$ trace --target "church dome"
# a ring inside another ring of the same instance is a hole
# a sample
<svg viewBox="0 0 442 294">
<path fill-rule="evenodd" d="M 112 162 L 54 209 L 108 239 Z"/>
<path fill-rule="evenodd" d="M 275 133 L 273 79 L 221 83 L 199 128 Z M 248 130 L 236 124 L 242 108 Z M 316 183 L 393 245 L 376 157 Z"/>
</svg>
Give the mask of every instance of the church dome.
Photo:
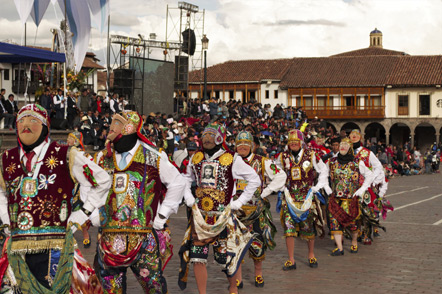
<svg viewBox="0 0 442 294">
<path fill-rule="evenodd" d="M 373 31 L 372 30 L 370 34 L 382 34 L 381 30 L 380 32 L 376 27 Z"/>
</svg>

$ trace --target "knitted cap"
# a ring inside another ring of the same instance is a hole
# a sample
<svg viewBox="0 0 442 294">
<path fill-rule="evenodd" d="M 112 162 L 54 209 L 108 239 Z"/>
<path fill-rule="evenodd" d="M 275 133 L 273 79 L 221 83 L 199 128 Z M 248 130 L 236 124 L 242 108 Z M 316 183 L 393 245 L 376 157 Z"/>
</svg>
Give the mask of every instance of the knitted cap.
<svg viewBox="0 0 442 294">
<path fill-rule="evenodd" d="M 22 118 L 26 116 L 31 116 L 36 118 L 41 121 L 43 125 L 50 126 L 50 119 L 48 115 L 46 110 L 41 106 L 37 104 L 28 104 L 23 107 L 20 110 L 17 115 L 16 122 L 17 122 Z"/>
</svg>

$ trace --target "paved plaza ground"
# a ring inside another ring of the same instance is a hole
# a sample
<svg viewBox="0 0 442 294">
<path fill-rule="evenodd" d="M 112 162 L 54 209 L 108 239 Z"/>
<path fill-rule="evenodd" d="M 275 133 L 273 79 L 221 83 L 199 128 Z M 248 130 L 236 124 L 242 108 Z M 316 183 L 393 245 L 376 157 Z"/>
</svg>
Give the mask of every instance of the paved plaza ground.
<svg viewBox="0 0 442 294">
<path fill-rule="evenodd" d="M 311 269 L 307 263 L 307 244 L 300 240 L 296 241 L 295 256 L 297 263 L 297 270 L 287 272 L 282 271 L 283 264 L 287 259 L 286 249 L 278 214 L 274 211 L 276 197 L 271 195 L 272 212 L 278 231 L 276 238 L 277 246 L 274 251 L 269 251 L 264 262 L 264 270 L 265 288 L 258 288 L 254 286 L 253 262 L 247 257 L 243 267 L 244 288 L 238 293 L 369 293 L 373 294 L 388 293 L 442 293 L 442 176 L 438 174 L 394 178 L 390 180 L 387 196 L 395 208 L 383 223 L 387 227 L 387 232 L 381 232 L 381 236 L 376 238 L 372 246 L 360 245 L 359 254 L 350 254 L 349 250 L 350 242 L 346 240 L 344 256 L 334 257 L 330 256 L 331 250 L 335 248 L 333 241 L 327 236 L 323 239 L 317 239 L 315 252 L 320 266 L 316 269 Z M 171 217 L 172 238 L 174 247 L 174 255 L 166 268 L 165 273 L 170 294 L 181 293 L 198 293 L 193 273 L 190 270 L 188 286 L 183 292 L 178 288 L 177 281 L 179 260 L 178 255 L 179 245 L 184 233 L 186 222 L 186 212 L 182 206 L 177 214 Z M 208 270 L 208 293 L 228 293 L 226 278 L 218 266 L 209 261 Z M 91 227 L 92 248 L 82 250 L 88 260 L 92 263 L 95 252 L 96 236 L 97 229 Z M 128 294 L 143 293 L 132 274 L 128 270 Z M 81 245 L 81 234 L 76 232 L 77 239 Z"/>
</svg>

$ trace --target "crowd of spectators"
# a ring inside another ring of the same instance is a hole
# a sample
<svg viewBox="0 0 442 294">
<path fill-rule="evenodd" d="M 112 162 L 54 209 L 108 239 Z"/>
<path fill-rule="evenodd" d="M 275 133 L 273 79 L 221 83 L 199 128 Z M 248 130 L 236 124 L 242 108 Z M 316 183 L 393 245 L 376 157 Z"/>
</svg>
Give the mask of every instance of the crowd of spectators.
<svg viewBox="0 0 442 294">
<path fill-rule="evenodd" d="M 277 104 L 274 108 L 269 104 L 262 104 L 252 100 L 245 103 L 233 99 L 227 102 L 216 99 L 207 100 L 178 98 L 174 100 L 175 115 L 157 112 L 142 116 L 144 121 L 142 132 L 147 138 L 158 146 L 163 148 L 173 158 L 174 151 L 187 150 L 189 145 L 199 147 L 201 135 L 206 125 L 212 122 L 223 124 L 226 128 L 228 134 L 226 140 L 228 146 L 233 149 L 235 138 L 238 132 L 245 129 L 254 135 L 258 154 L 272 158 L 286 148 L 289 131 L 294 128 L 299 128 L 305 133 L 306 143 L 312 146 L 322 145 L 332 151 L 332 141 L 337 142 L 341 138 L 347 136 L 350 130 L 344 130 L 338 133 L 324 119 L 316 117 L 308 119 L 302 107 L 286 107 L 282 104 Z M 92 145 L 94 150 L 103 149 L 112 119 L 112 114 L 127 108 L 127 102 L 116 94 L 109 97 L 102 97 L 85 88 L 77 95 L 68 94 L 64 98 L 62 90 L 52 91 L 48 88 L 39 98 L 37 102 L 47 110 L 52 120 L 52 126 L 60 129 L 77 130 L 83 134 L 84 145 Z M 404 175 L 413 175 L 427 173 L 439 173 L 439 168 L 441 146 L 435 143 L 424 152 L 407 142 L 402 146 L 385 145 L 385 142 L 379 141 L 375 138 L 368 138 L 364 145 L 374 153 L 383 165 L 387 176 Z M 5 99 L 5 90 L 1 88 L 0 97 L 0 118 L 5 120 L 4 125 L 6 129 L 15 129 L 15 116 L 18 111 L 17 104 L 12 93 Z"/>
</svg>

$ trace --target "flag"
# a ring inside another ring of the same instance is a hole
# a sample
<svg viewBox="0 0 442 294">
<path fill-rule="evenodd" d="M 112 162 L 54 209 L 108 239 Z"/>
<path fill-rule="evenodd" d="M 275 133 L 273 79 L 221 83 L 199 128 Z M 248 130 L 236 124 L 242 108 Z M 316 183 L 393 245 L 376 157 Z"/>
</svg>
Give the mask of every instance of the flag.
<svg viewBox="0 0 442 294">
<path fill-rule="evenodd" d="M 50 2 L 50 0 L 35 0 L 31 11 L 30 13 L 32 18 L 33 18 L 34 22 L 36 25 L 38 27 L 47 9 Z"/>
<path fill-rule="evenodd" d="M 30 14 L 33 7 L 34 1 L 35 0 L 14 0 L 15 5 L 19 15 L 22 24 L 25 24 Z"/>
<path fill-rule="evenodd" d="M 91 29 L 91 21 L 89 7 L 87 4 L 87 0 L 59 0 L 58 2 L 63 13 L 65 10 L 64 2 L 66 1 L 66 14 L 70 30 L 73 35 L 72 39 L 74 50 L 75 71 L 77 72 L 81 70 L 82 65 L 89 46 L 90 33 Z"/>
<path fill-rule="evenodd" d="M 94 23 L 95 23 L 99 32 L 102 33 L 107 24 L 110 11 L 109 4 L 109 0 L 87 0 L 92 14 L 92 19 Z"/>
</svg>

